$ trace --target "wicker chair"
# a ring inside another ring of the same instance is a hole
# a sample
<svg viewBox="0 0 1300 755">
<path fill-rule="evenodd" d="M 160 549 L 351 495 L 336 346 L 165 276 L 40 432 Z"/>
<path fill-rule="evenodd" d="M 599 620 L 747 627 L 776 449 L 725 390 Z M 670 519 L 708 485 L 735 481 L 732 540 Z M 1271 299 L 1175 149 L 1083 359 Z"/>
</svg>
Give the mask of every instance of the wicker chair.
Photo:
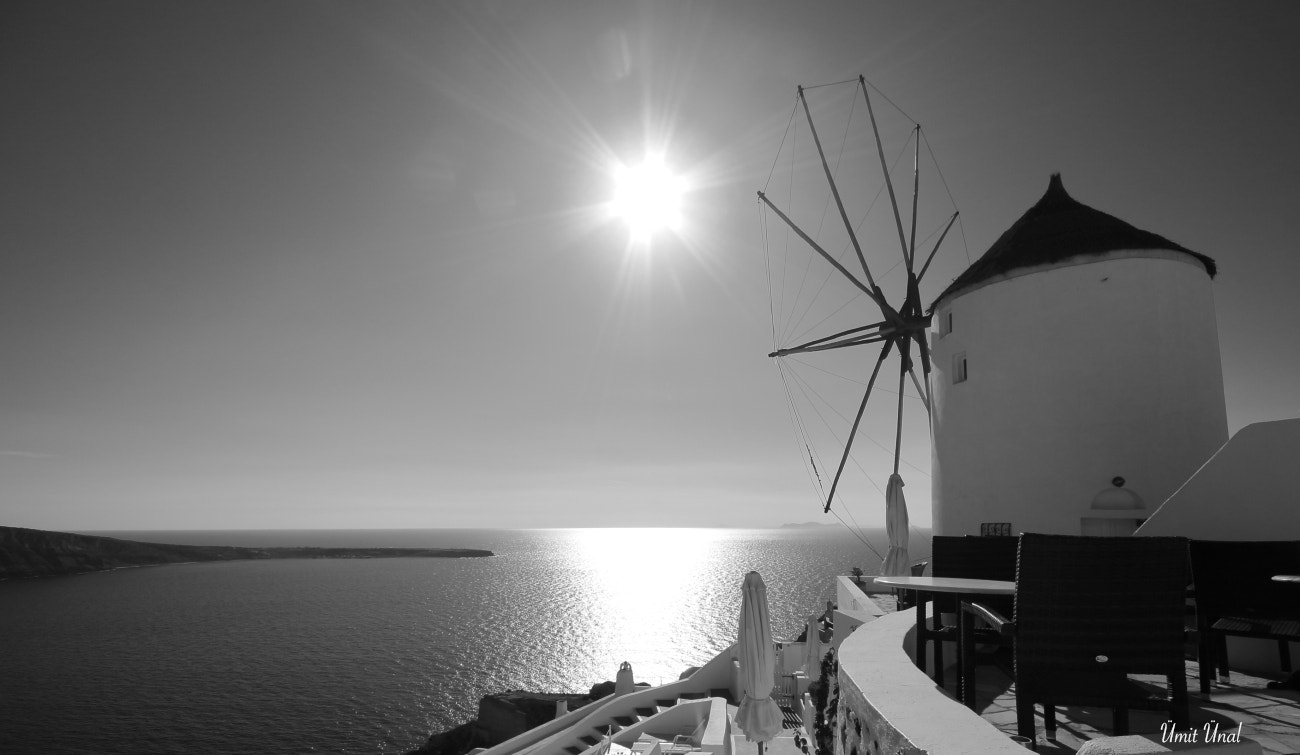
<svg viewBox="0 0 1300 755">
<path fill-rule="evenodd" d="M 1183 647 L 1185 594 L 1188 581 L 1188 544 L 1184 538 L 1126 537 L 1089 537 L 1025 534 L 1020 537 L 1014 623 L 977 605 L 972 610 L 1015 638 L 1015 684 L 1019 735 L 1035 738 L 1034 704 L 1042 703 L 1048 738 L 1055 737 L 1055 705 L 1077 705 L 1112 708 L 1115 734 L 1127 734 L 1129 708 L 1167 710 L 1178 727 L 1188 726 L 1189 712 Z M 1129 679 L 1130 674 L 1160 674 L 1166 678 L 1166 694 L 1159 694 Z"/>
<path fill-rule="evenodd" d="M 893 592 L 896 602 L 896 610 L 900 611 L 914 606 L 916 601 L 915 596 L 915 591 L 907 589 L 895 589 Z M 910 565 L 909 572 L 910 576 L 922 576 L 928 566 L 929 561 L 920 561 Z"/>
<path fill-rule="evenodd" d="M 1009 536 L 934 536 L 932 542 L 933 576 L 1014 581 L 1016 568 L 1017 538 Z M 940 687 L 944 685 L 943 642 L 956 642 L 958 631 L 956 626 L 942 623 L 942 615 L 956 613 L 957 599 L 953 594 L 934 594 L 932 603 L 935 619 L 932 625 L 925 621 L 926 602 L 918 601 L 917 610 L 922 613 L 918 625 L 922 627 L 917 636 L 918 665 L 923 665 L 928 645 L 932 645 L 935 659 L 935 681 Z M 1012 598 L 990 596 L 980 601 L 1006 617 L 1012 614 Z M 980 634 L 981 642 L 1001 642 L 1000 637 Z"/>
<path fill-rule="evenodd" d="M 1226 680 L 1228 676 L 1226 637 L 1230 635 L 1276 640 L 1282 672 L 1292 672 L 1289 642 L 1300 641 L 1300 586 L 1273 582 L 1272 575 L 1300 573 L 1300 543 L 1293 541 L 1242 542 L 1194 541 L 1190 544 L 1197 614 L 1198 654 L 1201 693 L 1208 696 L 1217 666 L 1218 676 Z"/>
</svg>

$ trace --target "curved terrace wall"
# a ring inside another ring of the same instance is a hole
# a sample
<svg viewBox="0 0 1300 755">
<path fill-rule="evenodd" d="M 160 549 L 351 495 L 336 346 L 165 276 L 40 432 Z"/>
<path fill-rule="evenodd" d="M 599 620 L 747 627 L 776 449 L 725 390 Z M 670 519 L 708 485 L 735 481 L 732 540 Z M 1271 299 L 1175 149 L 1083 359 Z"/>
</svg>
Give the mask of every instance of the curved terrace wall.
<svg viewBox="0 0 1300 755">
<path fill-rule="evenodd" d="M 915 620 L 914 608 L 880 617 L 861 626 L 841 644 L 839 655 L 839 705 L 836 718 L 835 755 L 992 755 L 1024 753 L 1024 749 L 977 714 L 942 692 L 924 672 L 917 668 L 907 650 Z"/>
</svg>

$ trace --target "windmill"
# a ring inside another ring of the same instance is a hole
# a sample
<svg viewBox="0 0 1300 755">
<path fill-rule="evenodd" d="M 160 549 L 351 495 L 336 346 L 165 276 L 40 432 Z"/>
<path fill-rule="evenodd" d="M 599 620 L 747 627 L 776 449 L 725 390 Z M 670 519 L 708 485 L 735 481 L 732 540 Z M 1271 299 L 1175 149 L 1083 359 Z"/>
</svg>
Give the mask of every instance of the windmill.
<svg viewBox="0 0 1300 755">
<path fill-rule="evenodd" d="M 886 153 L 886 143 L 866 79 L 860 75 L 857 80 L 816 87 L 799 87 L 795 107 L 777 161 L 790 141 L 791 180 L 783 203 L 767 187 L 759 193 L 769 257 L 769 282 L 773 281 L 773 224 L 789 249 L 801 250 L 808 260 L 801 270 L 786 260 L 779 276 L 800 294 L 811 291 L 818 295 L 837 287 L 844 290 L 843 302 L 817 313 L 813 304 L 791 303 L 788 308 L 794 327 L 778 325 L 778 309 L 787 309 L 774 292 L 772 357 L 780 363 L 793 359 L 821 370 L 812 360 L 842 350 L 859 352 L 875 348 L 875 358 L 846 435 L 837 436 L 842 449 L 827 491 L 808 436 L 809 420 L 795 417 L 796 430 L 805 437 L 807 459 L 824 499 L 823 512 L 831 512 L 853 453 L 855 439 L 865 434 L 868 406 L 882 402 L 881 392 L 892 392 L 892 469 L 885 494 L 890 549 L 881 572 L 888 575 L 907 572 L 907 515 L 901 489 L 906 406 L 909 398 L 917 399 L 923 412 L 913 423 L 924 422 L 929 433 L 931 354 L 929 335 L 931 319 L 921 300 L 921 286 L 959 215 L 955 211 L 926 220 L 930 235 L 918 243 L 923 135 L 918 124 L 891 103 L 894 120 L 903 115 L 910 128 L 897 164 L 910 146 L 912 167 L 909 185 L 897 186 Z M 835 153 L 829 155 L 808 100 L 808 91 L 851 84 L 853 93 L 845 122 L 844 137 Z M 864 104 L 871 136 L 866 147 L 850 149 L 853 119 L 860 102 Z M 816 153 L 801 164 L 795 162 L 799 129 L 805 121 Z M 801 165 L 805 172 L 819 173 L 820 192 L 795 190 L 793 180 Z M 868 222 L 883 191 L 890 211 L 883 220 Z M 794 217 L 793 205 L 808 207 L 814 212 L 802 223 Z M 873 183 L 877 184 L 875 199 L 868 204 L 845 195 L 868 195 Z M 899 190 L 910 188 L 911 207 L 900 206 Z M 797 412 L 790 379 L 786 381 L 787 395 Z M 822 202 L 802 202 L 811 193 L 819 193 Z M 797 388 L 807 390 L 808 383 L 795 380 Z M 909 385 L 916 391 L 911 398 L 905 393 Z M 870 171 L 858 169 L 875 162 Z M 780 222 L 768 223 L 769 214 Z"/>
</svg>

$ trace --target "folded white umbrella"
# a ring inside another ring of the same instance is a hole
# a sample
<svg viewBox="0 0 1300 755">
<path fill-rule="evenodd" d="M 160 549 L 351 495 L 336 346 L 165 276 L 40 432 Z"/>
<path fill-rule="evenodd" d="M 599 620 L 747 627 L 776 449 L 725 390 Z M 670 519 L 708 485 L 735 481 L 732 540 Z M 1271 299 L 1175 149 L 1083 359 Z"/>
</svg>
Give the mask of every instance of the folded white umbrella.
<svg viewBox="0 0 1300 755">
<path fill-rule="evenodd" d="M 772 640 L 765 583 L 757 572 L 751 571 L 746 575 L 743 585 L 738 645 L 742 699 L 736 717 L 736 723 L 749 741 L 755 741 L 762 745 L 776 736 L 782 730 L 782 712 L 771 696 L 775 682 L 776 653 Z"/>
<path fill-rule="evenodd" d="M 909 522 L 906 503 L 902 488 L 904 484 L 902 477 L 895 472 L 889 479 L 886 492 L 886 524 L 889 546 L 881 571 L 883 576 L 907 576 L 910 572 L 908 549 L 909 537 Z"/>
<path fill-rule="evenodd" d="M 818 616 L 814 614 L 809 616 L 807 623 L 804 665 L 806 675 L 813 679 L 819 679 L 821 672 L 820 668 L 822 651 L 821 646 Z"/>
</svg>

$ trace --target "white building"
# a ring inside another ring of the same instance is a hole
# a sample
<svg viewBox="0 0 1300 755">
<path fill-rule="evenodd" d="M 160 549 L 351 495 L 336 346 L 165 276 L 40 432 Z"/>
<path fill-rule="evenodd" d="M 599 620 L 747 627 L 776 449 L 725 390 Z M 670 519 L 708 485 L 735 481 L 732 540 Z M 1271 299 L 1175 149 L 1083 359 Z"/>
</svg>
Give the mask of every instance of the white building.
<svg viewBox="0 0 1300 755">
<path fill-rule="evenodd" d="M 1241 429 L 1221 448 L 1183 485 L 1158 507 L 1136 534 L 1144 536 L 1181 536 L 1203 540 L 1238 541 L 1289 539 L 1300 534 L 1300 479 L 1295 466 L 1300 457 L 1300 417 L 1252 424 Z"/>
<path fill-rule="evenodd" d="M 1044 196 L 939 296 L 934 305 L 933 533 L 950 535 L 1029 531 L 1066 534 L 1129 534 L 1226 442 L 1227 424 L 1211 279 L 1215 273 L 1214 260 L 1073 200 L 1056 175 Z"/>
</svg>

